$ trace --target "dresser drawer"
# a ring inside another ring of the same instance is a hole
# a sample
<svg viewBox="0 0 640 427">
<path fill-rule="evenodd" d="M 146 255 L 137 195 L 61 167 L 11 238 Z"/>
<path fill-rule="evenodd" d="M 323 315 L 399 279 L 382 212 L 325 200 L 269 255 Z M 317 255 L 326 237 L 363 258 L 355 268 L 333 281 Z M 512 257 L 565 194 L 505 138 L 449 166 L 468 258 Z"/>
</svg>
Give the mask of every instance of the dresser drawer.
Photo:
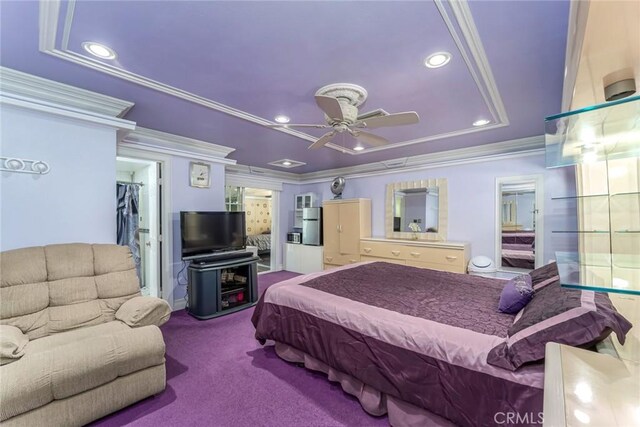
<svg viewBox="0 0 640 427">
<path fill-rule="evenodd" d="M 417 262 L 423 262 L 447 265 L 463 266 L 464 267 L 466 263 L 465 254 L 462 250 L 439 248 L 433 248 L 409 246 L 407 249 L 408 254 L 406 259 Z"/>
<path fill-rule="evenodd" d="M 363 256 L 394 259 L 406 259 L 408 254 L 407 247 L 403 245 L 383 242 L 376 242 L 360 241 L 360 254 Z"/>
<path fill-rule="evenodd" d="M 379 257 L 373 257 L 362 255 L 360 257 L 361 261 L 379 261 L 391 263 L 396 264 L 406 265 L 406 261 L 403 259 L 395 259 Z"/>
<path fill-rule="evenodd" d="M 421 262 L 417 261 L 407 260 L 406 265 L 419 268 L 426 268 L 436 270 L 452 272 L 457 273 L 465 273 L 466 271 L 465 267 L 457 264 L 442 264 L 427 262 Z"/>
<path fill-rule="evenodd" d="M 339 266 L 344 265 L 360 262 L 360 254 L 344 254 L 328 253 L 324 253 L 323 260 L 324 264 L 328 264 L 335 265 Z"/>
</svg>

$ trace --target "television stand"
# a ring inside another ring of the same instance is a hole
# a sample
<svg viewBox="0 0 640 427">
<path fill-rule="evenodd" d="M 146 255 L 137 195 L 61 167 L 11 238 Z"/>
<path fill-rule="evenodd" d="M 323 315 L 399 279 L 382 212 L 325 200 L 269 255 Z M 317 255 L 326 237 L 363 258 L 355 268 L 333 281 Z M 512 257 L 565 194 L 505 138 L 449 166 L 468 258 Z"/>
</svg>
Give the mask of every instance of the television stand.
<svg viewBox="0 0 640 427">
<path fill-rule="evenodd" d="M 257 278 L 257 261 L 260 259 L 249 252 L 239 251 L 235 257 L 212 258 L 193 260 L 188 268 L 188 299 L 187 312 L 198 319 L 203 320 L 210 319 L 245 309 L 255 305 L 258 299 Z"/>
</svg>

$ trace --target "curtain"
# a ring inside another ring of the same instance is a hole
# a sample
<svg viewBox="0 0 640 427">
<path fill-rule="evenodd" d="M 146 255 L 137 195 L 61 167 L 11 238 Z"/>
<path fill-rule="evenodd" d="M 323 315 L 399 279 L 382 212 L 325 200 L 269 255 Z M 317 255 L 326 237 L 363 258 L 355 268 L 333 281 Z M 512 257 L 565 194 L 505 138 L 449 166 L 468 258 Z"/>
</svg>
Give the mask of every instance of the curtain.
<svg viewBox="0 0 640 427">
<path fill-rule="evenodd" d="M 139 197 L 139 184 L 131 184 L 117 183 L 117 244 L 129 247 L 133 256 L 137 272 L 139 279 L 141 276 L 141 262 L 139 232 L 138 219 Z"/>
</svg>

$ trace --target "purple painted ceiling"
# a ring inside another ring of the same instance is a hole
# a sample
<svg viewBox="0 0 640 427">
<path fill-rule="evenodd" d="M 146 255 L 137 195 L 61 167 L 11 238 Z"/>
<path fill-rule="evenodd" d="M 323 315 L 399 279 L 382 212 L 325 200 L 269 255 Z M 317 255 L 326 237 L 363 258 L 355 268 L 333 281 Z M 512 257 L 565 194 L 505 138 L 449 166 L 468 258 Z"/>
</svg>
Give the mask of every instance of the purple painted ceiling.
<svg viewBox="0 0 640 427">
<path fill-rule="evenodd" d="M 237 148 L 230 156 L 241 164 L 273 168 L 266 163 L 286 157 L 308 163 L 293 172 L 307 172 L 472 146 L 543 134 L 543 117 L 560 111 L 568 10 L 568 2 L 536 1 L 469 2 L 469 7 L 497 87 L 497 96 L 503 103 L 510 125 L 478 130 L 470 124 L 481 117 L 498 121 L 496 101 L 489 96 L 490 88 L 480 75 L 478 62 L 470 55 L 469 46 L 449 4 L 430 2 L 286 2 L 142 1 L 118 2 L 82 1 L 61 4 L 55 48 L 99 62 L 81 49 L 84 41 L 98 41 L 111 47 L 119 54 L 115 61 L 101 61 L 115 71 L 122 70 L 231 108 L 270 121 L 278 114 L 286 114 L 296 123 L 323 123 L 323 116 L 312 98 L 319 86 L 346 81 L 364 86 L 370 94 L 360 113 L 380 108 L 390 112 L 416 110 L 422 119 L 418 125 L 375 130 L 393 143 L 436 137 L 430 141 L 352 156 L 329 148 L 307 151 L 308 141 L 217 110 L 38 51 L 38 2 L 1 1 L 0 65 L 134 102 L 135 106 L 126 117 L 141 126 Z M 427 69 L 423 64 L 424 57 L 436 51 L 451 51 L 454 59 L 444 68 Z M 341 134 L 336 142 L 349 148 L 356 144 L 351 138 Z M 475 132 L 447 138 L 442 134 L 466 132 Z M 311 136 L 321 136 L 322 130 L 304 131 Z M 74 6 L 72 15 L 67 13 L 70 4 Z M 458 45 L 453 36 L 463 39 Z"/>
</svg>

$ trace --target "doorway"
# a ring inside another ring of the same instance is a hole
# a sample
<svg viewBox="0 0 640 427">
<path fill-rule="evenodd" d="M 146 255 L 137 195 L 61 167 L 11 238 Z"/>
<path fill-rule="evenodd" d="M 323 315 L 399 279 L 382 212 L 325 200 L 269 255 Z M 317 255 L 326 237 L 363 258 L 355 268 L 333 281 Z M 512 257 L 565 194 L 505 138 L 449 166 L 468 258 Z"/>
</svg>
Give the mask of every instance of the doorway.
<svg viewBox="0 0 640 427">
<path fill-rule="evenodd" d="M 514 177 L 498 178 L 496 186 L 496 220 L 496 264 L 500 270 L 519 271 L 529 271 L 543 265 L 542 219 L 542 177 L 537 175 Z"/>
<path fill-rule="evenodd" d="M 118 244 L 128 246 L 132 253 L 140 283 L 141 294 L 162 297 L 162 248 L 161 217 L 161 164 L 155 161 L 121 157 L 117 157 L 116 162 L 117 242 Z"/>
<path fill-rule="evenodd" d="M 244 211 L 246 224 L 246 245 L 249 250 L 253 250 L 261 258 L 258 262 L 258 273 L 263 273 L 275 270 L 275 258 L 272 256 L 274 243 L 272 237 L 274 219 L 274 213 L 273 190 L 256 188 L 233 186 L 226 186 L 225 197 L 225 205 L 227 211 Z"/>
</svg>

